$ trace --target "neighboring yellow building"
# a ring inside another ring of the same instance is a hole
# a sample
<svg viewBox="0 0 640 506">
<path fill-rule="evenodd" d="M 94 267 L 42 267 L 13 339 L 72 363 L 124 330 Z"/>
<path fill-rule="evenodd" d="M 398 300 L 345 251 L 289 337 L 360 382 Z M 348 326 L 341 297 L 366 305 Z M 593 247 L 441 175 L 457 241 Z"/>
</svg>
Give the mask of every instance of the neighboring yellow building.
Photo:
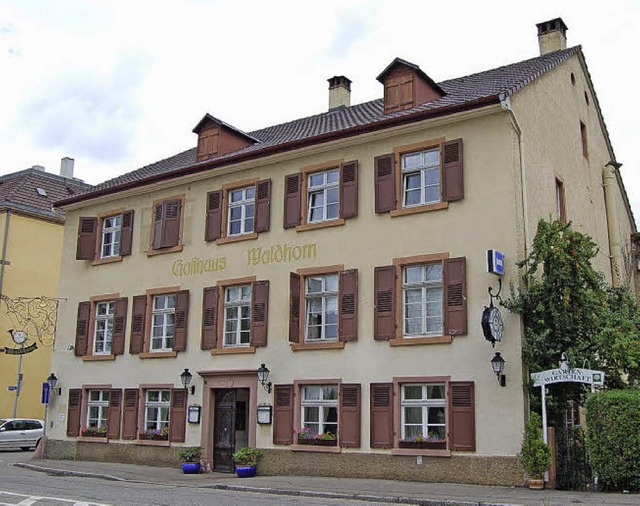
<svg viewBox="0 0 640 506">
<path fill-rule="evenodd" d="M 52 367 L 64 389 L 52 404 L 48 457 L 164 464 L 175 462 L 175 448 L 200 445 L 207 469 L 232 472 L 232 451 L 248 445 L 264 450 L 259 473 L 444 481 L 510 485 L 524 483 L 517 456 L 529 406 L 523 379 L 521 318 L 501 307 L 505 328 L 494 311 L 489 331 L 482 324 L 490 289 L 522 280 L 517 264 L 532 243 L 538 219 L 556 216 L 593 237 L 602 252 L 594 262 L 607 281 L 635 287 L 634 271 L 623 277 L 618 266 L 629 264 L 631 236 L 636 229 L 581 48 L 566 48 L 565 25 L 558 19 L 539 25 L 541 55 L 529 60 L 436 84 L 415 64 L 396 58 L 378 77 L 384 98 L 350 106 L 350 81 L 342 75 L 330 79 L 329 111 L 247 134 L 207 114 L 196 127 L 197 147 L 106 182 L 59 204 L 67 214 L 60 281 L 60 316 Z M 504 252 L 502 278 L 487 269 L 487 249 Z M 506 359 L 506 383 L 490 367 L 497 351 Z M 193 391 L 180 383 L 188 368 Z"/>
<path fill-rule="evenodd" d="M 41 386 L 50 372 L 50 364 L 55 330 L 59 268 L 62 250 L 64 214 L 51 206 L 54 201 L 74 195 L 86 189 L 88 185 L 73 178 L 73 159 L 65 158 L 62 162 L 62 176 L 47 173 L 39 166 L 0 177 L 0 311 L 0 418 L 15 417 L 43 418 L 45 408 L 41 403 Z M 22 357 L 22 378 L 21 389 L 16 404 L 17 377 L 20 358 Z M 18 344 L 21 338 L 20 332 L 27 334 L 24 343 Z"/>
</svg>

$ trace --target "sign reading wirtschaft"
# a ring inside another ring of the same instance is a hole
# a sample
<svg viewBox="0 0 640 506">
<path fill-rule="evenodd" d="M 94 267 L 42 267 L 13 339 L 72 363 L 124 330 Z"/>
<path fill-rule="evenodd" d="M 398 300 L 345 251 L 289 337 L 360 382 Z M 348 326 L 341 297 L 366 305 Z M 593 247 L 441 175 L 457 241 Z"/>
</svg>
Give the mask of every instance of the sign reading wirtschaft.
<svg viewBox="0 0 640 506">
<path fill-rule="evenodd" d="M 595 370 L 575 368 L 566 370 L 560 369 L 554 369 L 530 374 L 535 387 L 556 383 L 569 382 L 574 382 L 603 386 L 605 376 L 604 372 Z"/>
</svg>

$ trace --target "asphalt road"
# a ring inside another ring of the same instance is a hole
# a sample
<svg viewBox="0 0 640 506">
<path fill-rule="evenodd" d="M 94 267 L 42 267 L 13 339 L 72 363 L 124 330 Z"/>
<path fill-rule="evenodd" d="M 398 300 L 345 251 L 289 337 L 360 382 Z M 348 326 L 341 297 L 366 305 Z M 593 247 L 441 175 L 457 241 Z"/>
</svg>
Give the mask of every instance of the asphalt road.
<svg viewBox="0 0 640 506">
<path fill-rule="evenodd" d="M 26 462 L 30 460 L 32 452 L 16 452 L 0 450 L 0 506 L 126 506 L 169 506 L 266 505 L 348 505 L 381 504 L 330 499 L 288 496 L 280 496 L 247 492 L 225 491 L 191 487 L 163 486 L 151 484 L 109 481 L 90 478 L 56 476 L 12 466 L 16 462 Z"/>
</svg>

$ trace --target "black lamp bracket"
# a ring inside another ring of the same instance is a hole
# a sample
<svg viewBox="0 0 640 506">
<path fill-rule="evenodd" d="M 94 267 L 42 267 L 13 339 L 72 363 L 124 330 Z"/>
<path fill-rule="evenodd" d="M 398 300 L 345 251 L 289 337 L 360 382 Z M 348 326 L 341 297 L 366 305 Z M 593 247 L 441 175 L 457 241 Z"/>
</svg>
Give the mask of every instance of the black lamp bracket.
<svg viewBox="0 0 640 506">
<path fill-rule="evenodd" d="M 496 299 L 501 302 L 502 302 L 500 295 L 502 288 L 502 279 L 498 277 L 498 290 L 496 294 L 494 296 L 493 291 L 493 289 L 490 285 L 488 288 L 488 293 L 490 297 L 490 308 L 494 308 L 493 300 Z"/>
</svg>

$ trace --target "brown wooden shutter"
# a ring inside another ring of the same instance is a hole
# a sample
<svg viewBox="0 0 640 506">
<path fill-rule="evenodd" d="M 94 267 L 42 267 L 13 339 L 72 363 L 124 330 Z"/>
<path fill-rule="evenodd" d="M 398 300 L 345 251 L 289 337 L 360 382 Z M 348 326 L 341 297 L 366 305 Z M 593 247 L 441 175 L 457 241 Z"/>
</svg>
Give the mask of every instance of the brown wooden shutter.
<svg viewBox="0 0 640 506">
<path fill-rule="evenodd" d="M 127 310 L 128 304 L 128 299 L 126 298 L 120 298 L 115 301 L 114 322 L 112 338 L 112 354 L 115 355 L 123 354 L 124 352 L 126 325 Z"/>
<path fill-rule="evenodd" d="M 257 281 L 252 284 L 251 324 L 250 335 L 250 345 L 258 347 L 267 346 L 268 312 L 269 281 Z"/>
<path fill-rule="evenodd" d="M 445 335 L 463 335 L 467 334 L 467 309 L 466 286 L 466 257 L 449 258 L 444 261 L 444 297 L 443 297 L 445 308 Z"/>
<path fill-rule="evenodd" d="M 183 290 L 176 293 L 176 303 L 174 327 L 174 332 L 173 351 L 185 351 L 187 343 L 188 327 L 189 299 L 189 290 Z"/>
<path fill-rule="evenodd" d="M 300 343 L 300 317 L 301 295 L 301 278 L 298 274 L 291 272 L 290 275 L 290 301 L 289 324 L 289 342 Z"/>
<path fill-rule="evenodd" d="M 385 114 L 407 109 L 414 107 L 414 74 L 402 74 L 402 75 L 387 78 L 385 82 L 384 98 L 385 106 Z"/>
<path fill-rule="evenodd" d="M 443 143 L 442 157 L 443 155 L 443 190 L 444 200 L 449 202 L 463 199 L 464 195 L 463 164 L 463 145 L 462 138 Z"/>
<path fill-rule="evenodd" d="M 215 241 L 221 237 L 222 209 L 222 191 L 218 190 L 218 191 L 209 192 L 207 195 L 207 209 L 206 220 L 205 241 Z"/>
<path fill-rule="evenodd" d="M 255 218 L 255 231 L 259 233 L 268 231 L 270 227 L 270 210 L 271 188 L 271 179 L 267 179 L 256 182 L 256 195 Z"/>
<path fill-rule="evenodd" d="M 475 451 L 476 447 L 475 438 L 475 409 L 474 386 L 474 382 L 450 382 L 448 390 L 449 424 L 450 450 L 459 451 Z"/>
<path fill-rule="evenodd" d="M 131 254 L 132 248 L 133 229 L 134 213 L 133 209 L 128 211 L 125 211 L 122 215 L 121 228 L 120 251 L 120 256 L 126 256 Z"/>
<path fill-rule="evenodd" d="M 203 306 L 202 325 L 201 348 L 203 350 L 210 350 L 216 347 L 217 333 L 217 319 L 218 294 L 219 292 L 218 287 L 206 287 L 203 291 Z"/>
<path fill-rule="evenodd" d="M 395 266 L 391 265 L 390 266 L 378 267 L 374 268 L 374 292 L 375 296 L 374 317 L 374 339 L 379 340 L 387 340 L 395 338 L 396 321 L 395 316 Z"/>
<path fill-rule="evenodd" d="M 346 342 L 357 340 L 358 312 L 358 269 L 353 269 L 344 271 L 340 273 L 339 299 L 339 306 L 338 310 L 339 316 L 339 340 Z"/>
<path fill-rule="evenodd" d="M 69 389 L 67 423 L 67 436 L 72 437 L 77 437 L 80 435 L 81 413 L 81 407 L 82 389 Z"/>
<path fill-rule="evenodd" d="M 284 211 L 284 220 L 283 227 L 286 229 L 298 226 L 301 222 L 301 174 L 298 173 L 285 176 L 285 188 Z"/>
<path fill-rule="evenodd" d="M 340 172 L 340 217 L 347 219 L 357 216 L 358 212 L 358 160 L 342 164 Z"/>
<path fill-rule="evenodd" d="M 371 448 L 392 448 L 394 443 L 393 432 L 393 387 L 392 383 L 371 383 L 370 388 L 370 444 Z"/>
<path fill-rule="evenodd" d="M 79 260 L 92 260 L 95 258 L 96 250 L 97 228 L 98 220 L 96 217 L 80 217 L 78 229 L 76 259 Z"/>
<path fill-rule="evenodd" d="M 140 296 L 133 296 L 132 322 L 131 325 L 130 352 L 132 354 L 137 354 L 141 352 L 143 348 L 145 328 L 146 314 L 147 298 L 145 294 Z"/>
<path fill-rule="evenodd" d="M 155 205 L 154 212 L 154 229 L 153 242 L 152 246 L 154 250 L 162 249 L 162 240 L 164 209 L 164 203 L 160 203 Z"/>
<path fill-rule="evenodd" d="M 293 443 L 293 398 L 294 390 L 293 385 L 275 385 L 274 390 L 274 418 L 273 443 L 281 445 L 289 445 Z"/>
<path fill-rule="evenodd" d="M 163 214 L 162 233 L 161 248 L 164 248 L 176 246 L 180 243 L 180 232 L 181 210 L 182 202 L 178 199 L 174 200 L 170 200 L 163 203 Z"/>
<path fill-rule="evenodd" d="M 396 201 L 395 178 L 394 172 L 395 158 L 394 153 L 380 156 L 374 158 L 375 174 L 375 213 L 382 213 L 390 212 L 396 208 Z"/>
<path fill-rule="evenodd" d="M 340 409 L 339 418 L 340 424 L 339 435 L 339 445 L 342 447 L 350 447 L 359 448 L 361 445 L 360 437 L 361 415 L 361 388 L 360 384 L 340 384 Z"/>
<path fill-rule="evenodd" d="M 124 392 L 123 413 L 122 420 L 122 439 L 128 440 L 137 439 L 138 408 L 139 406 L 139 389 L 125 389 Z"/>
<path fill-rule="evenodd" d="M 120 439 L 121 415 L 121 407 L 122 389 L 111 389 L 109 393 L 109 401 L 107 415 L 107 436 L 111 439 Z"/>
<path fill-rule="evenodd" d="M 172 389 L 171 392 L 170 415 L 169 422 L 169 440 L 175 442 L 185 442 L 186 419 L 187 389 Z"/>
<path fill-rule="evenodd" d="M 74 349 L 75 356 L 85 356 L 88 352 L 88 342 L 90 318 L 91 303 L 88 301 L 78 303 L 78 308 L 76 330 L 76 335 Z"/>
</svg>

